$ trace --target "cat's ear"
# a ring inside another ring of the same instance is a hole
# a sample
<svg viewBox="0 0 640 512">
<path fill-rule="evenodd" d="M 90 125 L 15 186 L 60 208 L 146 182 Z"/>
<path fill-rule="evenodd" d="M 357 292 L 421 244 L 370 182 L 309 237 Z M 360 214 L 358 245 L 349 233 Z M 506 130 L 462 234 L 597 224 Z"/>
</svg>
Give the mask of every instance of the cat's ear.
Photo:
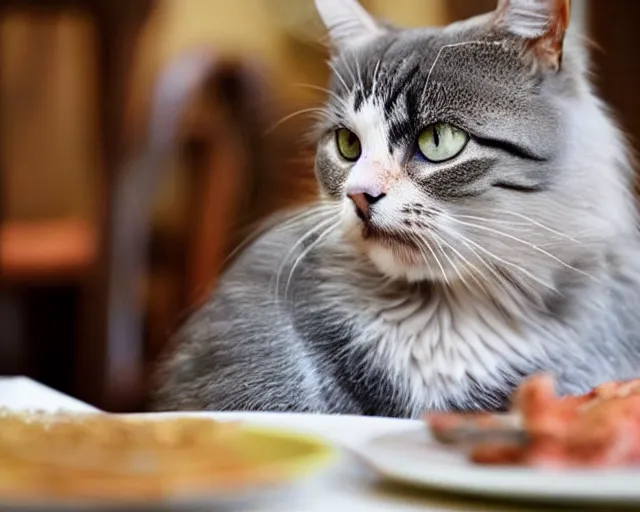
<svg viewBox="0 0 640 512">
<path fill-rule="evenodd" d="M 356 46 L 373 38 L 382 33 L 383 29 L 379 26 L 373 17 L 355 0 L 315 0 L 316 7 L 328 31 L 333 45 L 337 48 L 351 47 Z"/>
<path fill-rule="evenodd" d="M 494 28 L 499 31 L 504 31 L 527 40 L 529 48 L 540 63 L 552 69 L 559 69 L 561 65 L 564 37 L 570 21 L 571 0 L 499 0 L 493 21 Z"/>
</svg>

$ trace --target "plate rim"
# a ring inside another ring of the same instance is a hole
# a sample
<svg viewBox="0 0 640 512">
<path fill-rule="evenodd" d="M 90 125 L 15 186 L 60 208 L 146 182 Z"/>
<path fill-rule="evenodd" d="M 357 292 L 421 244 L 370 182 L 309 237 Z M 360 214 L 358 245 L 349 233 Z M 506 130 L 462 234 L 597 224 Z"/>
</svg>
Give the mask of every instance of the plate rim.
<svg viewBox="0 0 640 512">
<path fill-rule="evenodd" d="M 491 467 L 474 464 L 470 462 L 458 464 L 448 462 L 438 465 L 428 458 L 424 463 L 424 470 L 413 471 L 401 465 L 409 463 L 413 468 L 424 462 L 417 460 L 418 454 L 430 449 L 428 443 L 438 446 L 425 425 L 421 430 L 414 429 L 378 436 L 353 448 L 357 455 L 369 468 L 386 480 L 408 485 L 462 495 L 525 501 L 566 503 L 591 502 L 614 504 L 640 504 L 640 468 L 626 469 L 618 468 L 606 470 L 587 469 L 583 470 L 548 470 L 507 466 Z M 406 448 L 413 448 L 415 460 L 407 460 L 406 452 L 393 454 L 393 449 L 382 445 L 383 441 L 409 439 L 420 432 L 424 435 L 425 449 L 417 452 L 415 444 L 409 444 Z"/>
</svg>

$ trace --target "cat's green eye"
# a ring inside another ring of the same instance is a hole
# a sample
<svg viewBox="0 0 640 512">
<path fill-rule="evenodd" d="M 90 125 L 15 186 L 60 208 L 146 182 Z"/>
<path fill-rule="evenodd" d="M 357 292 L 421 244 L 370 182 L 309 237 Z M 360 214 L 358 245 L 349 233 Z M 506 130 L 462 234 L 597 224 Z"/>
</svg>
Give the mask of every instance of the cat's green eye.
<svg viewBox="0 0 640 512">
<path fill-rule="evenodd" d="M 437 123 L 429 126 L 420 133 L 418 139 L 418 146 L 421 153 L 428 161 L 435 162 L 442 162 L 453 158 L 460 154 L 465 147 L 469 139 L 469 135 L 465 132 L 447 123 Z"/>
<path fill-rule="evenodd" d="M 336 143 L 339 153 L 345 160 L 352 161 L 357 161 L 361 154 L 361 144 L 359 138 L 351 131 L 345 128 L 339 128 L 336 133 Z"/>
</svg>

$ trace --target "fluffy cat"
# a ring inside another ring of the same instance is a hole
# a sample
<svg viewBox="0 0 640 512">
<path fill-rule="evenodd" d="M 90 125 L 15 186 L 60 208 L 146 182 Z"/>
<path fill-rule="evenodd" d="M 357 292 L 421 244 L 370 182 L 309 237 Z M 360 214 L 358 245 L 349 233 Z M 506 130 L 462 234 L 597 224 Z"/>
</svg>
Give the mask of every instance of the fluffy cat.
<svg viewBox="0 0 640 512">
<path fill-rule="evenodd" d="M 323 199 L 288 220 L 279 217 L 230 267 L 208 304 L 193 316 L 179 333 L 177 348 L 160 367 L 157 409 L 185 409 L 296 411 L 414 417 L 426 410 L 497 410 L 502 408 L 523 376 L 542 371 L 554 372 L 561 393 L 581 392 L 605 380 L 629 378 L 640 374 L 640 248 L 628 147 L 588 82 L 587 57 L 580 40 L 566 32 L 569 19 L 569 0 L 500 0 L 495 12 L 442 28 L 400 29 L 376 22 L 355 0 L 315 0 L 333 46 L 331 90 L 319 130 L 315 168 Z"/>
</svg>

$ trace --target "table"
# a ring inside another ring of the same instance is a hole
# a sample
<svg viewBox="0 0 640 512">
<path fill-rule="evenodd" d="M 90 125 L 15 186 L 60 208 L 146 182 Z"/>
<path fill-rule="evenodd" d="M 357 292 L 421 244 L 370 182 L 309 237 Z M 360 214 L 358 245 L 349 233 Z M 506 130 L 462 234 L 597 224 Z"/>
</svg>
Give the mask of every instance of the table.
<svg viewBox="0 0 640 512">
<path fill-rule="evenodd" d="M 510 506 L 489 502 L 461 499 L 435 492 L 412 490 L 381 483 L 375 476 L 349 455 L 349 447 L 379 435 L 398 431 L 415 429 L 416 422 L 407 420 L 345 416 L 332 416 L 262 413 L 219 413 L 217 418 L 249 420 L 256 424 L 295 428 L 315 433 L 346 448 L 338 464 L 327 472 L 301 486 L 299 490 L 285 500 L 272 504 L 260 504 L 255 508 L 242 510 L 269 512 L 415 512 L 473 512 L 477 511 L 506 512 L 542 510 L 533 506 L 518 505 Z M 23 377 L 0 378 L 0 405 L 18 410 L 38 409 L 52 411 L 62 409 L 79 412 L 96 412 L 95 408 Z M 553 510 L 547 506 L 543 510 Z"/>
<path fill-rule="evenodd" d="M 6 377 L 0 379 L 0 407 L 6 407 L 16 410 L 31 410 L 36 409 L 53 412 L 62 409 L 77 412 L 99 412 L 94 407 L 45 386 L 25 377 Z"/>
</svg>

